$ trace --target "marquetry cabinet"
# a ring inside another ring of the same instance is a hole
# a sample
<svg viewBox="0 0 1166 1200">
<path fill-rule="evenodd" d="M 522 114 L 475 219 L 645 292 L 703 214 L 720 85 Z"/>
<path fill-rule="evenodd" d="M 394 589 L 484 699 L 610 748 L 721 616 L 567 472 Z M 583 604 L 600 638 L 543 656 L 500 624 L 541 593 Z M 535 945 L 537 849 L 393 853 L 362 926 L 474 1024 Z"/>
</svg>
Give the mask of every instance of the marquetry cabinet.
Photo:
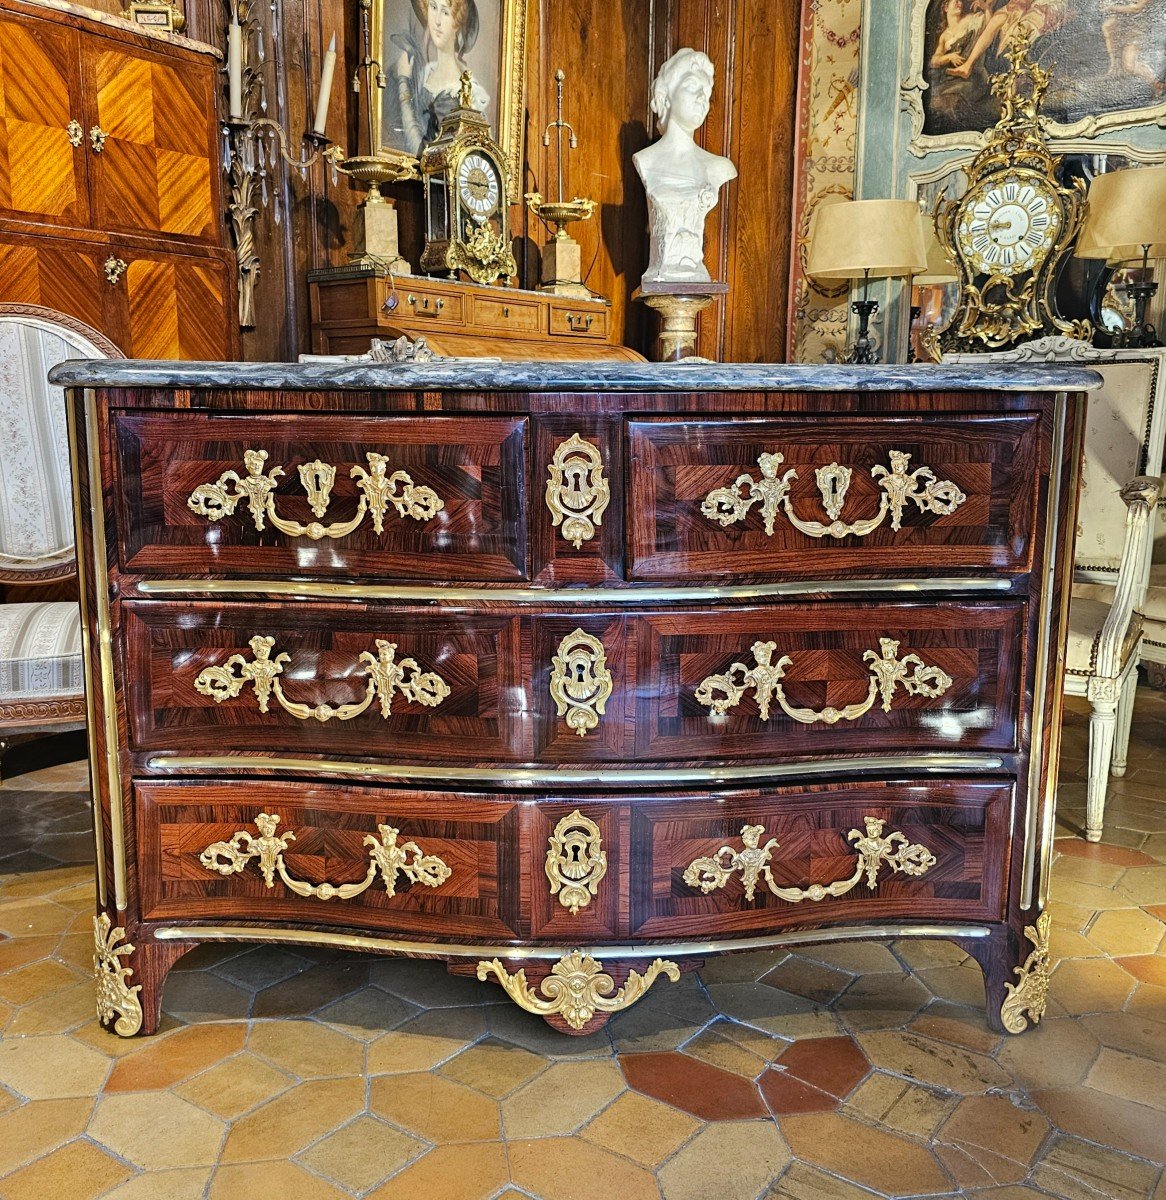
<svg viewBox="0 0 1166 1200">
<path fill-rule="evenodd" d="M 77 318 L 108 335 L 130 357 L 223 359 L 234 355 L 237 337 L 232 320 L 233 260 L 225 242 L 217 147 L 218 53 L 183 41 L 149 37 L 117 18 L 92 19 L 19 0 L 0 3 L 0 300 L 44 306 Z"/>
<path fill-rule="evenodd" d="M 81 519 L 99 857 L 97 961 L 101 1015 L 124 1034 L 155 1029 L 166 970 L 200 941 L 280 941 L 444 958 L 452 969 L 499 981 L 517 1003 L 567 1032 L 585 1032 L 716 952 L 855 938 L 951 937 L 983 964 L 990 1024 L 1018 1033 L 1044 1012 L 1059 705 L 1084 395 L 1098 377 L 1080 368 L 843 369 L 643 364 L 271 365 L 115 363 L 57 368 L 53 378 L 68 386 Z"/>
</svg>

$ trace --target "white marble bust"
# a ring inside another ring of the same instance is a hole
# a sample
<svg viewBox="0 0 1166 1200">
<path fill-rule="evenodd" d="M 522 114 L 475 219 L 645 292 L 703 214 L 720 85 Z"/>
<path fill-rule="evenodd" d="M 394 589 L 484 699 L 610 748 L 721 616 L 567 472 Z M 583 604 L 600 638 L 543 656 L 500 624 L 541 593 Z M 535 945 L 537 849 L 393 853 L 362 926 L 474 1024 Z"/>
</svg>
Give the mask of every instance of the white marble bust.
<svg viewBox="0 0 1166 1200">
<path fill-rule="evenodd" d="M 662 135 L 658 141 L 635 154 L 634 161 L 648 197 L 650 236 L 650 258 L 641 286 L 657 283 L 710 283 L 710 276 L 704 261 L 704 230 L 706 217 L 716 205 L 720 189 L 738 173 L 730 159 L 710 153 L 697 145 L 693 136 L 707 119 L 714 80 L 714 67 L 707 55 L 691 48 L 682 48 L 663 64 L 652 86 L 652 108 Z"/>
</svg>

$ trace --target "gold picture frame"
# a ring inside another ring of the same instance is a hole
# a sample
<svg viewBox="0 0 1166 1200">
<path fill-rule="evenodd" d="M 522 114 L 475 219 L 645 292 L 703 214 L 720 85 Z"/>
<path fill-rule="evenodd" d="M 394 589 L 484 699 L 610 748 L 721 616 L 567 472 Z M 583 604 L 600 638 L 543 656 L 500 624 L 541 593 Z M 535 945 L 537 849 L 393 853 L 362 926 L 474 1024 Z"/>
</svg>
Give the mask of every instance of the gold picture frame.
<svg viewBox="0 0 1166 1200">
<path fill-rule="evenodd" d="M 150 29 L 171 33 L 179 33 L 184 30 L 186 23 L 185 15 L 176 5 L 162 2 L 132 2 L 123 9 L 123 16 L 137 24 Z"/>
<path fill-rule="evenodd" d="M 398 165 L 402 172 L 418 178 L 418 156 L 421 143 L 433 137 L 442 114 L 457 103 L 453 76 L 468 68 L 472 72 L 492 133 L 506 157 L 509 199 L 517 203 L 522 190 L 527 21 L 529 0 L 431 0 L 438 13 L 423 25 L 421 17 L 430 7 L 430 0 L 371 0 L 370 56 L 373 60 L 372 85 L 361 90 L 369 109 L 367 124 L 373 156 Z M 444 81 L 435 103 L 425 104 L 424 80 L 442 70 L 452 78 Z M 411 121 L 404 108 L 409 98 L 415 102 Z M 462 24 L 456 25 L 455 14 L 461 14 Z"/>
</svg>

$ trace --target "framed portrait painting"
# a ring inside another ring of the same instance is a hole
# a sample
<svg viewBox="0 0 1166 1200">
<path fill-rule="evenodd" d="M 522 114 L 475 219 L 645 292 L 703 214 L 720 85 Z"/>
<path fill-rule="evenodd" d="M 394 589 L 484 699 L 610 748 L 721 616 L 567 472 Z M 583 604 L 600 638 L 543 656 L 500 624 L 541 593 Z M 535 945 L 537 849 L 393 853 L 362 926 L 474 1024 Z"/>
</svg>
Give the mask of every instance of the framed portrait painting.
<svg viewBox="0 0 1166 1200">
<path fill-rule="evenodd" d="M 1092 137 L 1102 130 L 1154 122 L 1166 115 L 1166 0 L 914 0 L 911 35 L 910 80 L 917 98 L 916 146 L 920 149 L 962 145 L 996 122 L 1000 108 L 990 92 L 990 77 L 1006 68 L 1004 53 L 1014 38 L 1025 31 L 1032 36 L 1034 59 L 1052 70 L 1052 82 L 1042 110 L 1054 137 Z"/>
<path fill-rule="evenodd" d="M 416 161 L 422 147 L 436 136 L 442 119 L 457 106 L 462 72 L 469 70 L 474 79 L 473 103 L 487 118 L 493 135 L 506 154 L 512 199 L 516 197 L 522 181 L 527 0 L 372 0 L 372 41 L 383 79 L 373 120 L 374 143 L 381 156 Z"/>
</svg>

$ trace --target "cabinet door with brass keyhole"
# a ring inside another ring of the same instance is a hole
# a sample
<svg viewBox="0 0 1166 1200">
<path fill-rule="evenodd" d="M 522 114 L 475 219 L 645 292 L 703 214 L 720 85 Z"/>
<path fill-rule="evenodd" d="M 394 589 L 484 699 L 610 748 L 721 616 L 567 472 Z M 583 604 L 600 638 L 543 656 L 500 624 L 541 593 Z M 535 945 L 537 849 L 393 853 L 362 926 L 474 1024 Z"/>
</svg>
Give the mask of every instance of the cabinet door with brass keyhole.
<svg viewBox="0 0 1166 1200">
<path fill-rule="evenodd" d="M 624 891 L 624 866 L 621 853 L 621 809 L 616 805 L 576 800 L 538 803 L 529 814 L 531 824 L 526 843 L 531 849 L 531 936 L 572 941 L 609 938 L 621 935 L 619 897 Z"/>
</svg>

